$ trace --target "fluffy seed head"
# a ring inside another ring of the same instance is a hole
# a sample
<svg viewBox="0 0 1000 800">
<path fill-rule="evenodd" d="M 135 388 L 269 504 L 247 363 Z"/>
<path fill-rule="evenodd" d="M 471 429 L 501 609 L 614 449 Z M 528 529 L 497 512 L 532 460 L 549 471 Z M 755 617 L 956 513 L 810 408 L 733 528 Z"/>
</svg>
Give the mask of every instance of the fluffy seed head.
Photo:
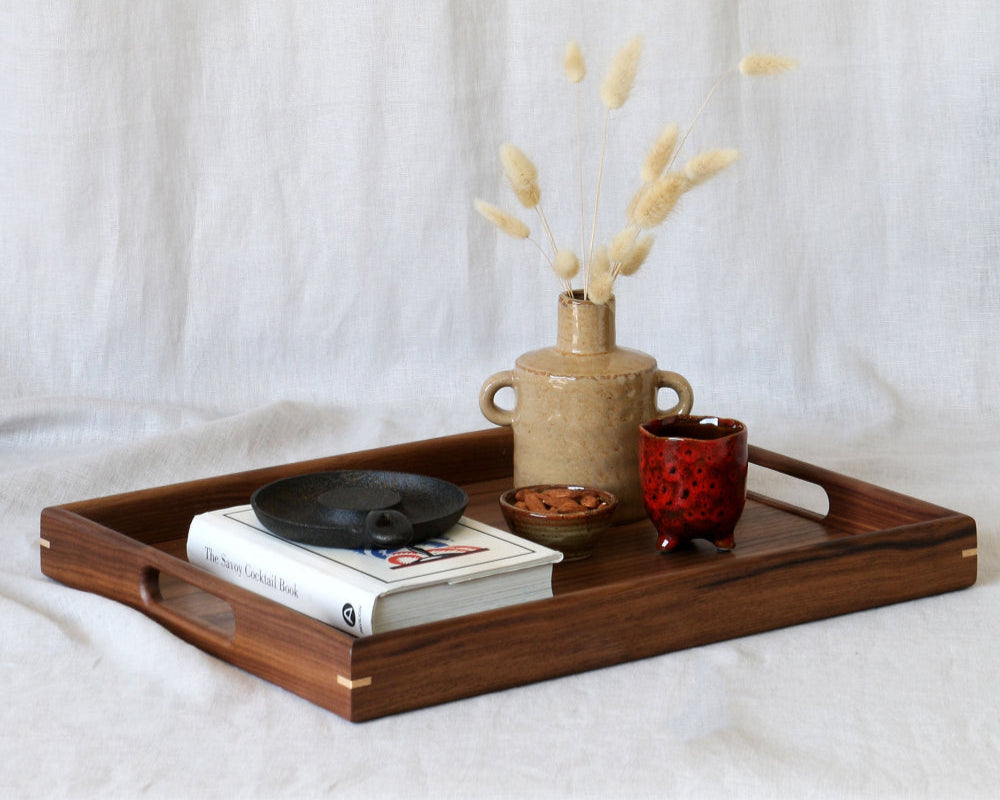
<svg viewBox="0 0 1000 800">
<path fill-rule="evenodd" d="M 635 225 L 638 227 L 635 220 L 635 212 L 639 202 L 642 198 L 649 190 L 652 185 L 651 183 L 644 183 L 637 191 L 628 205 L 626 211 L 626 217 L 631 225 Z"/>
<path fill-rule="evenodd" d="M 588 297 L 594 303 L 600 305 L 606 304 L 611 298 L 613 289 L 614 277 L 611 273 L 603 273 L 592 278 L 589 286 Z"/>
<path fill-rule="evenodd" d="M 515 194 L 523 206 L 527 208 L 533 208 L 538 205 L 540 198 L 540 190 L 537 180 L 537 170 L 529 158 L 518 148 L 514 144 L 506 143 L 500 147 L 500 157 L 503 168 Z"/>
<path fill-rule="evenodd" d="M 599 245 L 594 251 L 590 265 L 590 272 L 591 276 L 598 276 L 610 273 L 611 269 L 611 264 L 607 247 L 603 245 Z"/>
<path fill-rule="evenodd" d="M 648 255 L 653 244 L 654 238 L 652 235 L 645 235 L 636 242 L 629 255 L 629 258 L 621 263 L 619 270 L 619 274 L 627 276 L 635 274 L 644 263 Z"/>
<path fill-rule="evenodd" d="M 635 79 L 637 72 L 642 45 L 642 36 L 636 36 L 617 52 L 610 65 L 601 88 L 601 97 L 604 104 L 609 110 L 618 109 L 627 101 Z"/>
<path fill-rule="evenodd" d="M 784 56 L 756 53 L 745 57 L 741 60 L 738 67 L 740 72 L 745 75 L 751 76 L 772 75 L 797 68 L 797 62 L 793 59 Z"/>
<path fill-rule="evenodd" d="M 569 248 L 561 248 L 556 254 L 553 263 L 553 269 L 559 278 L 566 280 L 570 280 L 578 274 L 579 267 L 579 263 L 576 255 Z"/>
<path fill-rule="evenodd" d="M 643 183 L 648 183 L 659 178 L 673 153 L 679 134 L 679 129 L 677 123 L 670 123 L 661 133 L 650 149 L 642 166 L 640 176 Z"/>
<path fill-rule="evenodd" d="M 637 228 L 633 225 L 629 225 L 620 232 L 612 239 L 608 249 L 609 259 L 614 263 L 622 263 L 628 260 L 634 247 L 636 236 L 638 232 Z"/>
<path fill-rule="evenodd" d="M 685 175 L 690 180 L 692 185 L 697 185 L 707 180 L 738 159 L 740 151 L 730 148 L 706 151 L 691 158 L 685 165 Z"/>
<path fill-rule="evenodd" d="M 689 188 L 690 184 L 686 176 L 676 173 L 668 173 L 647 187 L 638 199 L 635 206 L 633 222 L 641 228 L 647 229 L 655 227 L 662 223 L 675 207 L 682 194 Z"/>
<path fill-rule="evenodd" d="M 473 204 L 477 212 L 503 232 L 515 238 L 524 239 L 530 237 L 530 229 L 521 220 L 480 199 L 476 199 Z"/>
<path fill-rule="evenodd" d="M 585 61 L 581 50 L 576 41 L 570 41 L 566 47 L 564 58 L 564 69 L 567 77 L 571 82 L 578 83 L 584 78 L 586 71 Z"/>
</svg>

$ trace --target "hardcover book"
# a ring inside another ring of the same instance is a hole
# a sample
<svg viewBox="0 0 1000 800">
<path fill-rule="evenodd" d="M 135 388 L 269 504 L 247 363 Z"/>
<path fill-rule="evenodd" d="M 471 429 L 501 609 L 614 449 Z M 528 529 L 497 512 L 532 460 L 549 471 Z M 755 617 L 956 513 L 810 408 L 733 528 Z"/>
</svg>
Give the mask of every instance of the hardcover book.
<svg viewBox="0 0 1000 800">
<path fill-rule="evenodd" d="M 552 565 L 561 560 L 563 554 L 464 516 L 449 531 L 416 545 L 394 550 L 356 550 L 310 546 L 282 539 L 263 528 L 249 504 L 196 515 L 191 522 L 186 548 L 189 562 L 221 578 L 359 637 L 424 623 L 550 597 Z"/>
</svg>

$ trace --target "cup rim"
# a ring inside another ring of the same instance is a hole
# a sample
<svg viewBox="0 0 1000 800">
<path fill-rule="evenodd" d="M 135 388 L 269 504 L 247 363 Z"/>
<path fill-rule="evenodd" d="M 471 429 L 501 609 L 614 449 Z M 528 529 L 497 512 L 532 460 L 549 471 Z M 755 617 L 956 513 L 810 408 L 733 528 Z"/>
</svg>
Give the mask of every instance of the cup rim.
<svg viewBox="0 0 1000 800">
<path fill-rule="evenodd" d="M 640 429 L 641 434 L 650 438 L 658 440 L 670 440 L 704 442 L 719 442 L 745 433 L 747 429 L 744 423 L 736 419 L 712 415 L 675 414 L 662 417 L 658 417 L 641 424 Z M 715 426 L 719 428 L 730 428 L 729 432 L 710 439 L 701 439 L 678 434 L 664 433 L 657 433 L 651 430 L 651 426 L 668 426 L 680 421 L 693 422 L 704 424 L 714 421 Z"/>
</svg>

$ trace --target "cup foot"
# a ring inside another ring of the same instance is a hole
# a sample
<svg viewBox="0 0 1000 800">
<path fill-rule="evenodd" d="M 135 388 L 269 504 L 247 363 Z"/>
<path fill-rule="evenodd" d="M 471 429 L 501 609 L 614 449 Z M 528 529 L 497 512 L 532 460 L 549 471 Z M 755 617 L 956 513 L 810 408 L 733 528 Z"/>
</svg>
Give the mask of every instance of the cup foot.
<svg viewBox="0 0 1000 800">
<path fill-rule="evenodd" d="M 672 552 L 685 542 L 685 539 L 672 534 L 659 534 L 657 542 L 657 548 L 662 552 Z"/>
<path fill-rule="evenodd" d="M 661 552 L 670 553 L 694 539 L 703 539 L 713 544 L 718 552 L 728 552 L 733 550 L 735 546 L 734 535 L 734 529 L 727 531 L 709 533 L 688 537 L 670 533 L 664 533 L 658 534 L 657 547 Z"/>
</svg>

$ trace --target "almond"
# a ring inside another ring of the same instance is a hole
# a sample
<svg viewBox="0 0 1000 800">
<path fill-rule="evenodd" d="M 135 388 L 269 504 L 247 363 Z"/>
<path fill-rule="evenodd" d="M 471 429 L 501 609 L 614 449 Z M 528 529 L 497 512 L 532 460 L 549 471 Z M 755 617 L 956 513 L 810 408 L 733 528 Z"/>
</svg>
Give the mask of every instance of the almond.
<svg viewBox="0 0 1000 800">
<path fill-rule="evenodd" d="M 539 494 L 530 491 L 525 493 L 524 501 L 530 511 L 543 514 L 547 513 L 548 509 Z"/>
<path fill-rule="evenodd" d="M 579 500 L 579 504 L 589 509 L 593 509 L 599 507 L 603 502 L 600 497 L 595 494 L 587 492 L 583 494 Z"/>
</svg>

